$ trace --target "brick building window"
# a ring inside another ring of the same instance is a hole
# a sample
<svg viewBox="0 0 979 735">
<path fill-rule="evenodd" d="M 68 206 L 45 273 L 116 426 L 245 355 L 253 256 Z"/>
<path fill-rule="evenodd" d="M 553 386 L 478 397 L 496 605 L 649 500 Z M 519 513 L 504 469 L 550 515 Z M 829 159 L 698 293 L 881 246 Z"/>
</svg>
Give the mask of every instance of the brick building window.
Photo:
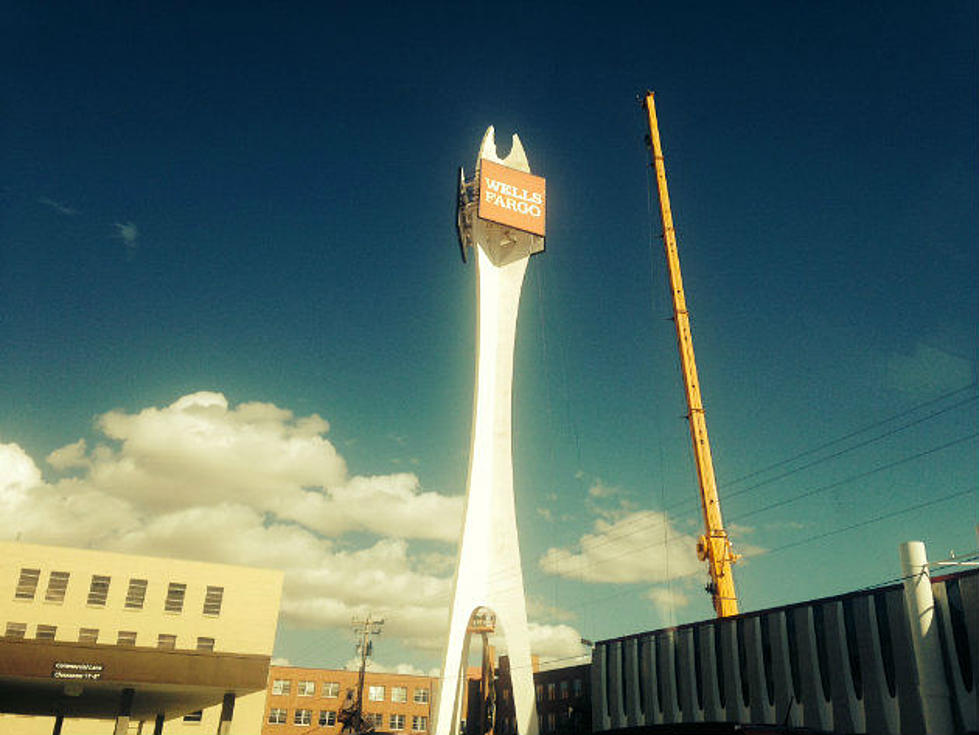
<svg viewBox="0 0 979 735">
<path fill-rule="evenodd" d="M 379 713 L 366 713 L 364 716 L 368 723 L 372 724 L 376 728 L 383 727 L 384 719 L 383 714 Z"/>
<path fill-rule="evenodd" d="M 425 732 L 428 728 L 428 720 L 427 716 L 414 715 L 412 718 L 412 730 L 416 732 Z"/>
<path fill-rule="evenodd" d="M 340 686 L 339 682 L 323 682 L 322 696 L 326 698 L 338 698 Z"/>
<path fill-rule="evenodd" d="M 318 723 L 320 727 L 333 726 L 336 724 L 336 711 L 326 710 L 321 710 L 319 713 L 319 718 Z"/>
<path fill-rule="evenodd" d="M 391 691 L 391 702 L 398 703 L 403 703 L 407 702 L 407 688 L 399 686 L 392 686 Z"/>
<path fill-rule="evenodd" d="M 276 708 L 274 707 L 269 709 L 268 724 L 286 724 L 287 720 L 287 710 L 282 708 Z"/>
<path fill-rule="evenodd" d="M 390 714 L 389 719 L 389 730 L 396 731 L 404 730 L 405 724 L 405 714 Z"/>
<path fill-rule="evenodd" d="M 315 694 L 315 682 L 308 680 L 301 680 L 297 682 L 297 696 L 303 696 L 301 697 L 312 696 Z"/>
<path fill-rule="evenodd" d="M 430 693 L 429 689 L 425 688 L 417 688 L 414 690 L 413 701 L 416 703 L 421 704 L 425 704 L 429 702 L 430 697 Z"/>
<path fill-rule="evenodd" d="M 291 691 L 291 681 L 283 679 L 274 679 L 272 686 L 272 695 L 289 695 Z"/>
<path fill-rule="evenodd" d="M 385 686 L 371 685 L 369 688 L 369 695 L 368 697 L 369 701 L 384 701 L 385 695 Z"/>
<path fill-rule="evenodd" d="M 293 725 L 312 725 L 312 709 L 296 709 L 294 712 Z"/>
</svg>

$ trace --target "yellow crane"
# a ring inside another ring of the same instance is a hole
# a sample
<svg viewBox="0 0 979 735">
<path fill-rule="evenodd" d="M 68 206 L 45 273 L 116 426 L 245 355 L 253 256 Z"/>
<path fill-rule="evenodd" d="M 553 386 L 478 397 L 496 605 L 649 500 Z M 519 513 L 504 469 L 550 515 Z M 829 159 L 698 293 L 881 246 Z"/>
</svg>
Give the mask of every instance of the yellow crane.
<svg viewBox="0 0 979 735">
<path fill-rule="evenodd" d="M 698 538 L 697 551 L 699 560 L 707 562 L 710 581 L 706 587 L 719 618 L 738 614 L 738 606 L 731 565 L 741 558 L 733 552 L 731 543 L 723 524 L 692 342 L 689 317 L 683 287 L 666 179 L 665 168 L 657 122 L 653 92 L 647 92 L 644 103 L 648 118 L 650 144 L 657 182 L 665 248 L 670 280 L 674 318 L 685 388 L 688 411 L 688 420 L 699 483 L 701 505 L 705 524 L 705 533 Z"/>
</svg>

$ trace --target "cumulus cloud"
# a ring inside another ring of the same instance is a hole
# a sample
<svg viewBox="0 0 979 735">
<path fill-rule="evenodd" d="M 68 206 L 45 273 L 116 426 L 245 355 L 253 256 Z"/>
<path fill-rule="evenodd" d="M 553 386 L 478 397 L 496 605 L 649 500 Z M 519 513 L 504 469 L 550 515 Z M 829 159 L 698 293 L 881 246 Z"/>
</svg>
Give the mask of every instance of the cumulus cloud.
<svg viewBox="0 0 979 735">
<path fill-rule="evenodd" d="M 580 537 L 577 552 L 566 548 L 550 548 L 539 561 L 539 568 L 546 573 L 587 582 L 629 583 L 658 582 L 695 573 L 702 570 L 695 553 L 696 540 L 693 536 L 677 531 L 666 515 L 656 511 L 647 510 L 631 512 L 614 520 L 596 519 L 593 532 Z"/>
<path fill-rule="evenodd" d="M 463 499 L 426 491 L 413 473 L 353 474 L 329 437 L 329 423 L 317 414 L 302 416 L 270 403 L 248 402 L 232 405 L 222 393 L 204 391 L 182 396 L 170 404 L 132 411 L 112 410 L 96 418 L 94 438 L 78 440 L 50 452 L 43 469 L 19 444 L 0 442 L 0 537 L 23 541 L 281 569 L 285 573 L 281 617 L 295 628 L 347 629 L 352 618 L 370 615 L 386 618 L 384 634 L 429 657 L 444 645 Z M 579 633 L 567 623 L 568 613 L 538 606 L 534 616 L 556 624 L 531 623 L 532 650 L 546 659 L 563 660 L 582 655 Z M 383 665 L 384 670 L 421 672 L 409 664 Z M 600 533 L 615 533 L 611 526 L 598 528 Z"/>
<path fill-rule="evenodd" d="M 646 599 L 652 602 L 657 609 L 664 618 L 670 618 L 677 608 L 681 608 L 689 605 L 689 598 L 681 591 L 668 587 L 657 586 L 649 589 L 645 595 Z"/>
<path fill-rule="evenodd" d="M 970 360 L 919 342 L 911 355 L 900 354 L 892 355 L 887 362 L 887 382 L 891 388 L 920 397 L 928 397 L 962 387 L 975 380 L 975 363 Z"/>
<path fill-rule="evenodd" d="M 112 224 L 116 231 L 115 237 L 122 240 L 126 247 L 131 249 L 135 248 L 139 235 L 139 231 L 136 225 L 131 222 L 121 223 L 117 222 Z"/>
<path fill-rule="evenodd" d="M 0 443 L 0 515 L 6 519 L 0 530 L 0 538 L 283 569 L 285 576 L 283 618 L 300 627 L 347 627 L 351 618 L 371 613 L 390 616 L 386 632 L 417 648 L 432 650 L 442 645 L 450 594 L 453 552 L 461 521 L 462 499 L 423 491 L 416 476 L 406 473 L 368 476 L 352 475 L 328 437 L 329 424 L 316 414 L 301 417 L 270 403 L 250 402 L 232 406 L 220 392 L 201 392 L 183 396 L 168 406 L 104 413 L 94 423 L 100 437 L 92 446 L 82 439 L 52 451 L 45 460 L 54 477 L 47 480 L 36 463 L 17 443 Z M 411 552 L 412 540 L 447 545 L 444 552 L 427 547 L 416 559 Z M 414 604 L 394 604 L 401 600 L 416 600 Z"/>
</svg>

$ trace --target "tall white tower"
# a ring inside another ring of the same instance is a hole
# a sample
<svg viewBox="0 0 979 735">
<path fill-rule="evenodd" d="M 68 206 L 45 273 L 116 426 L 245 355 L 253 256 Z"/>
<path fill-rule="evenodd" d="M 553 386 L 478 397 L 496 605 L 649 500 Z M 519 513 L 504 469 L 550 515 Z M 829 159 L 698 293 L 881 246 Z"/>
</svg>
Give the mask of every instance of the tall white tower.
<svg viewBox="0 0 979 735">
<path fill-rule="evenodd" d="M 546 192 L 544 179 L 531 175 L 524 148 L 516 134 L 507 158 L 499 159 L 492 126 L 484 135 L 477 160 L 475 178 L 468 182 L 460 170 L 459 235 L 464 260 L 470 247 L 476 253 L 478 308 L 475 396 L 466 504 L 437 712 L 435 735 L 457 735 L 470 639 L 469 624 L 475 613 L 488 610 L 495 614 L 497 630 L 505 638 L 510 664 L 517 729 L 520 735 L 538 735 L 526 609 L 514 506 L 511 423 L 513 355 L 520 294 L 529 256 L 544 249 Z"/>
</svg>

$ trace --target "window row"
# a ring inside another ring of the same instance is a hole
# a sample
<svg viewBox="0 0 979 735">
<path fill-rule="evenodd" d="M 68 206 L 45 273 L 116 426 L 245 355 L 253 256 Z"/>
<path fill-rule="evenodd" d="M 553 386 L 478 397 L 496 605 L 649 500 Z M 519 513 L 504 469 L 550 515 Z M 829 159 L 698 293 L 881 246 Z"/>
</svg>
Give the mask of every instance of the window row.
<svg viewBox="0 0 979 735">
<path fill-rule="evenodd" d="M 292 724 L 309 726 L 313 724 L 313 709 L 300 709 L 293 710 Z M 289 724 L 288 709 L 273 707 L 269 709 L 268 724 Z M 337 725 L 337 712 L 333 710 L 319 710 L 317 724 L 322 727 L 332 727 Z M 406 714 L 389 714 L 388 719 L 388 729 L 392 731 L 405 731 L 406 719 Z M 428 717 L 415 715 L 411 719 L 412 725 L 411 730 L 415 732 L 428 732 Z M 364 713 L 364 719 L 376 728 L 384 728 L 384 715 L 379 713 Z"/>
<path fill-rule="evenodd" d="M 7 621 L 5 632 L 5 638 L 23 639 L 27 637 L 27 623 L 13 622 Z M 34 638 L 38 640 L 54 640 L 57 632 L 57 625 L 36 624 Z M 100 631 L 96 628 L 83 628 L 78 629 L 78 642 L 94 644 L 99 642 Z M 136 646 L 137 631 L 117 631 L 116 646 Z M 157 637 L 157 648 L 171 650 L 176 649 L 177 635 L 161 633 Z M 209 637 L 196 637 L 196 651 L 214 651 L 215 639 Z"/>
<path fill-rule="evenodd" d="M 31 568 L 21 568 L 15 591 L 14 598 L 18 600 L 35 600 L 41 577 L 41 569 Z M 64 603 L 71 572 L 57 571 L 50 571 L 44 596 L 44 602 L 60 604 Z M 106 607 L 112 577 L 105 575 L 92 575 L 87 596 L 87 605 L 97 607 Z M 149 580 L 130 577 L 124 604 L 125 609 L 137 610 L 143 609 Z M 185 583 L 169 582 L 163 608 L 165 612 L 182 613 L 187 587 Z M 219 616 L 222 607 L 224 587 L 207 585 L 201 613 L 208 616 Z"/>
<path fill-rule="evenodd" d="M 271 694 L 276 695 L 291 695 L 292 680 L 284 679 L 273 679 Z M 296 690 L 297 696 L 315 696 L 316 690 L 316 682 L 311 680 L 298 680 Z M 396 703 L 406 703 L 408 699 L 408 688 L 403 686 L 391 686 L 390 691 L 390 701 Z M 340 694 L 340 682 L 322 682 L 321 696 L 327 698 L 338 698 Z M 369 685 L 368 690 L 368 700 L 376 702 L 385 701 L 386 690 L 384 686 Z M 430 691 L 426 688 L 414 688 L 412 702 L 419 704 L 428 704 L 430 697 Z"/>
<path fill-rule="evenodd" d="M 573 694 L 576 698 L 582 695 L 583 689 L 583 684 L 582 679 L 577 678 L 570 682 L 566 680 L 559 681 L 559 686 L 554 682 L 547 683 L 547 699 L 553 701 L 557 699 L 558 689 L 560 693 L 560 699 L 568 699 L 571 695 L 571 689 L 573 686 Z M 536 697 L 538 702 L 543 701 L 544 697 L 544 684 L 536 684 Z"/>
</svg>

